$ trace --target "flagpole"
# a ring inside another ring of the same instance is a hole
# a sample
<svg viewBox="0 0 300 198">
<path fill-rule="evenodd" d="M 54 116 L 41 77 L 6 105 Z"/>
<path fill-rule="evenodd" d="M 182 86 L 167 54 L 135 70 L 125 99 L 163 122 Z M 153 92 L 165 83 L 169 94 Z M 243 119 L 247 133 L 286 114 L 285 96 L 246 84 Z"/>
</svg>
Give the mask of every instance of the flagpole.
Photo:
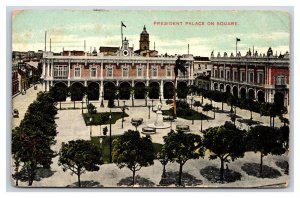
<svg viewBox="0 0 300 198">
<path fill-rule="evenodd" d="M 238 42 L 236 37 L 236 58 L 237 56 L 237 42 Z"/>
<path fill-rule="evenodd" d="M 123 25 L 121 20 L 121 35 L 122 45 L 123 47 Z"/>
</svg>

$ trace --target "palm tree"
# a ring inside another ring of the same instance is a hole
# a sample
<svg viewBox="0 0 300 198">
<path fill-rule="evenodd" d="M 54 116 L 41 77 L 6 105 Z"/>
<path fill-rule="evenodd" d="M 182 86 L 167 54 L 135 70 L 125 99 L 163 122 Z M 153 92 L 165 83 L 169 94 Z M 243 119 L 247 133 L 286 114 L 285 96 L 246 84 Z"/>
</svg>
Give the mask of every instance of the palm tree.
<svg viewBox="0 0 300 198">
<path fill-rule="evenodd" d="M 150 87 L 148 86 L 146 86 L 145 89 L 145 106 L 147 106 L 148 96 L 150 91 Z"/>
<path fill-rule="evenodd" d="M 176 62 L 175 60 L 174 71 L 175 76 L 174 81 L 174 93 L 173 98 L 174 114 L 174 118 L 176 118 L 176 88 L 175 88 L 177 84 L 177 79 L 179 71 L 183 73 L 185 76 L 185 74 L 187 71 L 186 67 L 185 69 L 186 61 L 187 60 L 181 60 L 181 56 L 178 56 Z"/>
<path fill-rule="evenodd" d="M 134 87 L 130 87 L 130 92 L 132 101 L 132 105 L 134 108 L 134 93 L 135 91 Z"/>
</svg>

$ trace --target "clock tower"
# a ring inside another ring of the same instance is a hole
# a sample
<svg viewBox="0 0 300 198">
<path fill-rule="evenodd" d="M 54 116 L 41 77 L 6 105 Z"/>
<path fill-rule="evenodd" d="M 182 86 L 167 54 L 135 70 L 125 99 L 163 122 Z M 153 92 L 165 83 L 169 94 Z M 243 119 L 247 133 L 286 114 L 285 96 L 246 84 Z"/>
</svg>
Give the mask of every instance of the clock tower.
<svg viewBox="0 0 300 198">
<path fill-rule="evenodd" d="M 139 40 L 140 46 L 140 51 L 149 50 L 149 42 L 150 44 L 149 38 L 149 34 L 147 33 L 145 25 L 144 26 L 142 33 L 140 35 L 140 42 Z"/>
</svg>

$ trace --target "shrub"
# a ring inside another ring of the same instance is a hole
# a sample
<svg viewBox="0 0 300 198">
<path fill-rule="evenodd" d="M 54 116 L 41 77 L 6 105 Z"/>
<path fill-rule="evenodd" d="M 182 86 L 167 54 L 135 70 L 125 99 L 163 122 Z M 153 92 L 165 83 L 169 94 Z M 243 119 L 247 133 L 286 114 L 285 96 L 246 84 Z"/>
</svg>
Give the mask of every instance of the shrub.
<svg viewBox="0 0 300 198">
<path fill-rule="evenodd" d="M 91 103 L 87 105 L 88 113 L 92 114 L 96 114 L 97 112 L 96 107 Z"/>
<path fill-rule="evenodd" d="M 108 107 L 111 108 L 115 107 L 114 100 L 113 99 L 109 99 L 108 103 Z"/>
</svg>

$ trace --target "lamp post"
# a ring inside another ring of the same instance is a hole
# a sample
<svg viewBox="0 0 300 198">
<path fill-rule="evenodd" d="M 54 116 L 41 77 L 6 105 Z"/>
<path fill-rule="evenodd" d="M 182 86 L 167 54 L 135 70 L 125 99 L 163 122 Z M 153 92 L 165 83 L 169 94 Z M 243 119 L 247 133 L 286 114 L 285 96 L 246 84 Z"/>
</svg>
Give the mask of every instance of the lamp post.
<svg viewBox="0 0 300 198">
<path fill-rule="evenodd" d="M 193 103 L 193 96 L 191 96 L 191 103 L 192 117 L 192 126 L 194 123 L 193 111 L 192 107 Z"/>
<path fill-rule="evenodd" d="M 162 93 L 159 93 L 159 97 L 160 103 L 162 103 L 161 94 Z"/>
<path fill-rule="evenodd" d="M 110 111 L 109 119 L 110 127 L 110 134 L 109 132 L 110 140 L 110 163 L 112 163 L 112 144 L 111 131 L 112 131 L 111 128 L 111 120 L 112 118 L 111 113 L 111 109 Z"/>
<path fill-rule="evenodd" d="M 148 107 L 148 119 L 150 119 L 150 104 Z"/>
<path fill-rule="evenodd" d="M 84 104 L 83 100 L 81 101 L 82 107 L 82 115 L 83 113 L 83 102 Z"/>
<path fill-rule="evenodd" d="M 124 117 L 125 111 L 125 101 L 123 101 L 122 114 L 122 124 L 121 128 L 123 128 Z"/>
<path fill-rule="evenodd" d="M 202 115 L 203 115 L 201 110 L 200 118 L 201 126 L 200 130 L 202 133 Z"/>
<path fill-rule="evenodd" d="M 90 136 L 91 138 L 92 130 L 92 117 L 89 118 L 90 126 Z"/>
<path fill-rule="evenodd" d="M 171 111 L 169 113 L 170 127 L 170 132 L 172 132 L 172 125 L 173 115 L 171 120 L 171 117 L 172 113 L 172 109 L 168 110 Z"/>
<path fill-rule="evenodd" d="M 154 100 L 152 98 L 152 112 L 153 110 L 153 104 Z"/>
<path fill-rule="evenodd" d="M 102 97 L 100 107 L 104 107 L 103 99 L 104 97 L 104 93 L 102 91 L 102 95 L 101 99 Z"/>
</svg>

